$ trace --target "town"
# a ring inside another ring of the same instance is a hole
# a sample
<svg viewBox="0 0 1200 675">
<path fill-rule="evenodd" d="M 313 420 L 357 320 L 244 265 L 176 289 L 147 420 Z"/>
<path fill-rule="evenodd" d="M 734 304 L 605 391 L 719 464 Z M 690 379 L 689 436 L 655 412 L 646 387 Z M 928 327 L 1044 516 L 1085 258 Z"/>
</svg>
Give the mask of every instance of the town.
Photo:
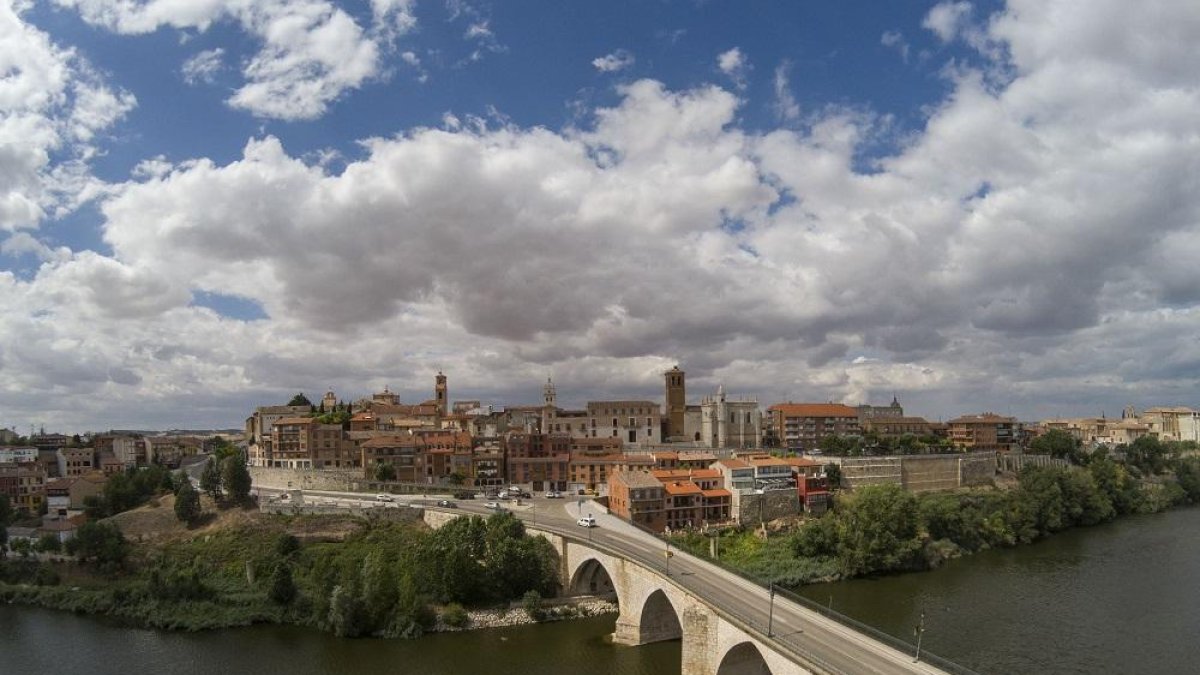
<svg viewBox="0 0 1200 675">
<path fill-rule="evenodd" d="M 1125 408 L 1120 418 L 1051 419 L 1030 423 L 991 413 L 960 416 L 942 423 L 907 414 L 895 396 L 888 405 L 778 402 L 763 409 L 753 396 L 728 396 L 723 387 L 699 397 L 688 397 L 685 372 L 677 366 L 665 372 L 663 400 L 597 400 L 580 409 L 559 408 L 555 383 L 546 379 L 540 405 L 488 406 L 477 400 L 450 401 L 449 377 L 439 371 L 433 379 L 432 399 L 407 404 L 386 387 L 368 397 L 344 400 L 331 391 L 315 402 L 299 393 L 284 405 L 262 405 L 247 416 L 242 440 L 229 434 L 139 434 L 118 431 L 71 436 L 43 431 L 23 438 L 13 429 L 0 429 L 0 493 L 17 513 L 42 517 L 37 527 L 10 528 L 10 537 L 69 539 L 87 517 L 86 501 L 102 494 L 110 477 L 153 465 L 176 468 L 235 440 L 257 484 L 321 485 L 365 492 L 422 491 L 495 498 L 509 485 L 518 494 L 602 498 L 616 516 L 657 532 L 749 524 L 800 513 L 821 514 L 828 508 L 831 490 L 890 483 L 916 493 L 992 484 L 998 471 L 1068 463 L 1064 453 L 1038 453 L 1039 438 L 1055 433 L 1081 447 L 1116 452 L 1143 437 L 1193 444 L 1200 439 L 1200 412 L 1184 407 Z"/>
</svg>

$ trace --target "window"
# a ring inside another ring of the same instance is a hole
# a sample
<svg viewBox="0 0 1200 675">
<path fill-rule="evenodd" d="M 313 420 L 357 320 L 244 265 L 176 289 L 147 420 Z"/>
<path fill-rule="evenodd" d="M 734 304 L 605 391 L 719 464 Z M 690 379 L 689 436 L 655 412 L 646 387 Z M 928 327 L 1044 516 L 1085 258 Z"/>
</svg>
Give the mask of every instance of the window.
<svg viewBox="0 0 1200 675">
<path fill-rule="evenodd" d="M 636 429 L 628 429 L 628 441 L 632 443 L 636 441 L 637 433 Z"/>
</svg>

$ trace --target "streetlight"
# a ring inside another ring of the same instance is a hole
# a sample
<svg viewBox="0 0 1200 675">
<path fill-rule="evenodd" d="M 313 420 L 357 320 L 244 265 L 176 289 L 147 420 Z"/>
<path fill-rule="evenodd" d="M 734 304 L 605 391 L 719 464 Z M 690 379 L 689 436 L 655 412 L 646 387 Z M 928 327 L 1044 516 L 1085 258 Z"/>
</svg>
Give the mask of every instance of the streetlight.
<svg viewBox="0 0 1200 675">
<path fill-rule="evenodd" d="M 921 639 L 925 629 L 925 613 L 922 609 L 918 625 L 914 627 L 914 632 L 917 638 L 916 650 L 915 657 L 913 662 L 915 663 L 919 662 L 921 647 Z"/>
<path fill-rule="evenodd" d="M 769 582 L 769 612 L 767 632 L 768 639 L 769 638 L 773 637 L 773 601 L 775 594 L 773 580 Z"/>
</svg>

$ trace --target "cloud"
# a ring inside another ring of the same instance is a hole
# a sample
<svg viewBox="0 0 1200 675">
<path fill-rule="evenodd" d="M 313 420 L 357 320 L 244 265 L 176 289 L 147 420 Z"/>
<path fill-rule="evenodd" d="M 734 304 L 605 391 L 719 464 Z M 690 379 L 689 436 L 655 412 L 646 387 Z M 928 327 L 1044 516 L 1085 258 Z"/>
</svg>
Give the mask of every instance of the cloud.
<svg viewBox="0 0 1200 675">
<path fill-rule="evenodd" d="M 933 32 L 944 42 L 950 42 L 957 38 L 967 25 L 972 9 L 971 3 L 964 0 L 953 1 L 948 0 L 935 5 L 928 13 L 922 23 L 923 27 Z"/>
<path fill-rule="evenodd" d="M 361 152 L 334 171 L 266 135 L 248 140 L 236 161 L 148 159 L 134 177 L 102 192 L 103 234 L 113 254 L 69 253 L 10 236 L 8 250 L 45 260 L 30 279 L 0 271 L 1 410 L 67 425 L 116 426 L 122 412 L 96 402 L 117 399 L 152 420 L 186 415 L 237 422 L 252 405 L 331 386 L 352 397 L 388 383 L 411 400 L 424 399 L 435 366 L 451 374 L 451 391 L 504 403 L 535 403 L 550 369 L 568 406 L 604 396 L 659 398 L 662 371 L 680 362 L 696 394 L 717 386 L 773 400 L 888 400 L 895 391 L 911 413 L 939 417 L 991 408 L 1030 417 L 1193 401 L 1200 372 L 1200 281 L 1193 260 L 1200 247 L 1200 94 L 1194 85 L 1200 10 L 1183 3 L 1152 3 L 1134 18 L 1121 2 L 1073 3 L 1015 0 L 976 29 L 990 47 L 943 70 L 948 94 L 927 109 L 923 127 L 881 157 L 876 140 L 888 127 L 879 113 L 828 106 L 801 110 L 790 90 L 788 63 L 776 68 L 774 102 L 786 125 L 760 130 L 742 126 L 738 93 L 713 86 L 673 89 L 649 79 L 617 87 L 616 103 L 592 109 L 566 130 L 522 126 L 510 119 L 446 113 L 439 128 L 418 127 L 362 141 Z M 261 306 L 267 318 L 242 323 L 191 303 L 196 292 L 244 298 Z"/>
<path fill-rule="evenodd" d="M 790 89 L 789 74 L 791 63 L 786 61 L 777 66 L 774 72 L 773 84 L 774 96 L 773 107 L 777 118 L 782 121 L 792 121 L 798 119 L 800 115 L 800 107 Z"/>
<path fill-rule="evenodd" d="M 230 105 L 263 117 L 289 120 L 318 118 L 339 97 L 380 74 L 382 42 L 413 27 L 412 3 L 399 0 L 374 0 L 372 10 L 379 39 L 363 29 L 351 15 L 326 0 L 269 0 L 257 3 L 221 0 L 205 3 L 183 3 L 155 0 L 137 5 L 117 0 L 55 0 L 59 5 L 76 9 L 85 21 L 120 34 L 146 34 L 163 28 L 207 30 L 212 24 L 229 20 L 260 41 L 260 50 L 242 65 L 243 83 L 227 101 Z M 216 65 L 210 52 L 201 61 L 189 60 L 184 67 L 185 77 L 190 77 L 188 68 L 201 68 L 194 75 L 202 80 L 213 71 L 203 69 Z"/>
<path fill-rule="evenodd" d="M 635 56 L 630 52 L 623 49 L 619 49 L 604 56 L 593 59 L 592 64 L 597 70 L 604 73 L 615 72 L 629 68 L 635 63 Z"/>
<path fill-rule="evenodd" d="M 200 83 L 211 84 L 215 81 L 215 77 L 224 67 L 223 61 L 224 49 L 219 48 L 202 51 L 184 62 L 181 71 L 185 82 L 191 85 Z"/>
<path fill-rule="evenodd" d="M 48 215 L 63 215 L 97 193 L 97 183 L 91 176 L 88 162 L 97 154 L 97 136 L 115 124 L 137 104 L 131 93 L 110 87 L 87 61 L 71 50 L 55 45 L 47 34 L 26 23 L 11 2 L 0 4 L 0 231 L 35 227 Z"/>
<path fill-rule="evenodd" d="M 887 31 L 882 34 L 880 42 L 884 46 L 895 49 L 901 56 L 904 63 L 909 63 L 910 46 L 899 31 Z"/>
<path fill-rule="evenodd" d="M 735 47 L 718 55 L 717 61 L 720 71 L 730 78 L 738 89 L 744 89 L 747 84 L 748 71 L 751 67 L 746 57 L 739 48 Z"/>
</svg>

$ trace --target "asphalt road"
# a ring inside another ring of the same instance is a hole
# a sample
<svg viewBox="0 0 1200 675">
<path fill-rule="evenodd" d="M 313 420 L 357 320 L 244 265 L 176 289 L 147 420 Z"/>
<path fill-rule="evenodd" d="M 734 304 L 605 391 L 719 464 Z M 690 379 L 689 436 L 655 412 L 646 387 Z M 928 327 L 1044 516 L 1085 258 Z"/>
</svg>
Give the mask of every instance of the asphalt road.
<svg viewBox="0 0 1200 675">
<path fill-rule="evenodd" d="M 665 542 L 607 513 L 606 509 L 590 501 L 579 502 L 575 497 L 552 501 L 540 496 L 527 500 L 501 502 L 502 508 L 515 514 L 532 527 L 548 531 L 634 561 L 658 572 L 673 584 L 706 601 L 709 605 L 763 642 L 821 672 L 850 675 L 871 674 L 887 675 L 919 673 L 938 674 L 945 672 L 923 662 L 914 662 L 913 654 L 902 652 L 778 595 L 772 601 L 768 590 L 700 559 L 672 548 L 673 557 L 667 558 Z M 305 490 L 302 501 L 307 504 L 372 506 L 379 508 L 437 507 L 436 502 L 445 496 L 394 495 L 395 502 L 378 502 L 374 496 L 360 493 Z M 455 500 L 454 511 L 483 515 L 494 512 L 484 506 L 487 500 Z M 581 528 L 575 522 L 580 516 L 589 514 L 597 518 L 598 528 Z M 259 495 L 268 498 L 285 491 L 258 487 Z M 772 637 L 766 637 L 769 622 Z"/>
</svg>

